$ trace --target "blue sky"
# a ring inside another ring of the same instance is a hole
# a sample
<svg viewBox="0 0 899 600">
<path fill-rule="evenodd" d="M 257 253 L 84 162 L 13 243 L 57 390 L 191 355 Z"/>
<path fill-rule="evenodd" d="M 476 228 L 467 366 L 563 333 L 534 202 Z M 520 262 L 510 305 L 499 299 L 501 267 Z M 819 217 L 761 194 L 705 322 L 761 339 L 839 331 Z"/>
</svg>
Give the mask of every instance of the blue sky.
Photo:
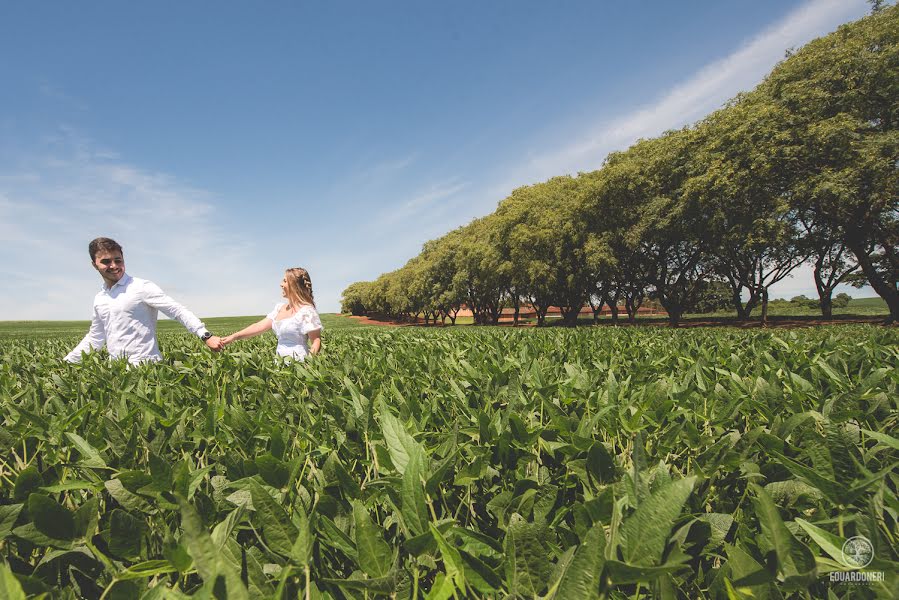
<svg viewBox="0 0 899 600">
<path fill-rule="evenodd" d="M 85 244 L 102 234 L 122 242 L 129 273 L 154 280 L 200 316 L 265 314 L 279 298 L 279 283 L 285 267 L 304 266 L 311 272 L 320 312 L 336 312 L 343 287 L 398 267 L 419 252 L 423 243 L 489 212 L 516 187 L 561 174 L 598 169 L 607 153 L 698 119 L 759 82 L 786 52 L 869 12 L 865 0 L 755 0 L 751 2 L 546 2 L 510 1 L 489 2 L 153 2 L 3 3 L 0 17 L 0 319 L 86 319 L 100 279 L 90 267 Z M 775 287 L 775 296 L 816 295 L 809 270 Z"/>
</svg>

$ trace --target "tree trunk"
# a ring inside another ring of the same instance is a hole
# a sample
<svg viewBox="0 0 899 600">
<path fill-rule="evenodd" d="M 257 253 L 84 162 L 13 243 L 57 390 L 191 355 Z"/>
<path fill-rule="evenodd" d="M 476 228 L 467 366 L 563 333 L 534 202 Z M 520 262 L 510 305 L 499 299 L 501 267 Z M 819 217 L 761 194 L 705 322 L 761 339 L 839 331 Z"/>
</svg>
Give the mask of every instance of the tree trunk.
<svg viewBox="0 0 899 600">
<path fill-rule="evenodd" d="M 671 327 L 678 327 L 682 317 L 683 313 L 683 309 L 680 305 L 675 303 L 671 305 L 663 304 L 663 308 L 664 307 L 668 315 L 669 323 Z"/>
<path fill-rule="evenodd" d="M 824 280 L 821 272 L 822 266 L 822 259 L 820 255 L 813 270 L 813 275 L 816 287 L 819 297 L 820 308 L 822 312 L 822 316 L 826 319 L 832 319 L 832 293 L 835 286 L 829 285 Z"/>
<path fill-rule="evenodd" d="M 619 308 L 617 302 L 617 297 L 614 301 L 609 303 L 609 306 L 613 324 L 618 324 L 619 320 Z"/>
<path fill-rule="evenodd" d="M 562 319 L 563 323 L 567 326 L 572 326 L 576 325 L 580 312 L 580 306 L 570 306 L 566 308 L 561 308 L 562 314 Z"/>
<path fill-rule="evenodd" d="M 593 304 L 592 299 L 590 302 L 590 306 L 592 311 L 594 324 L 598 323 L 600 314 L 605 303 L 605 300 L 601 297 L 596 305 Z"/>
<path fill-rule="evenodd" d="M 628 321 L 630 324 L 634 324 L 636 319 L 636 312 L 637 308 L 635 304 L 634 300 L 632 296 L 627 296 L 625 300 L 625 306 L 628 317 Z"/>
<path fill-rule="evenodd" d="M 878 295 L 887 303 L 890 313 L 887 323 L 894 323 L 899 322 L 899 291 L 896 287 L 896 282 L 889 282 L 884 279 L 882 275 L 876 268 L 867 252 L 865 252 L 862 245 L 852 243 L 849 247 L 855 255 L 860 266 L 868 282 Z"/>
</svg>

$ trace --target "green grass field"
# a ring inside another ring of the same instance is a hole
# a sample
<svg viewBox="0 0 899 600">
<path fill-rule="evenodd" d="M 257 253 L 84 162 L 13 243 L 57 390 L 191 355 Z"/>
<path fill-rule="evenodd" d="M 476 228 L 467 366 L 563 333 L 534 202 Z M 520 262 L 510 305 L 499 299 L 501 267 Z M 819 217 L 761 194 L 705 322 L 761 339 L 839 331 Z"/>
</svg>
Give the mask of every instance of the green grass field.
<svg viewBox="0 0 899 600">
<path fill-rule="evenodd" d="M 43 339 L 73 336 L 82 336 L 88 331 L 90 321 L 0 321 L 0 339 Z M 202 319 L 210 330 L 219 335 L 225 335 L 239 330 L 261 319 L 261 316 L 220 317 Z M 353 319 L 335 314 L 320 314 L 325 330 L 359 327 L 367 327 Z M 158 321 L 158 331 L 161 333 L 185 331 L 179 323 L 166 319 Z"/>
</svg>

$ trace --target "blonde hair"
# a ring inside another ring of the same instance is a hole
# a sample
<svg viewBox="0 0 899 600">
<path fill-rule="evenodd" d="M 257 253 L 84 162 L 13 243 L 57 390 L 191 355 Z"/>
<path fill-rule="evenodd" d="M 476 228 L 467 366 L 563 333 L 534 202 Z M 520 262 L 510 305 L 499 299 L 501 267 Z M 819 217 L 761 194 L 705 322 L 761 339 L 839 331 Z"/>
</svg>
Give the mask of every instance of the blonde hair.
<svg viewBox="0 0 899 600">
<path fill-rule="evenodd" d="M 302 268 L 297 267 L 286 269 L 285 276 L 287 283 L 287 298 L 291 306 L 298 307 L 303 304 L 315 305 L 312 286 L 310 277 L 307 271 Z"/>
</svg>

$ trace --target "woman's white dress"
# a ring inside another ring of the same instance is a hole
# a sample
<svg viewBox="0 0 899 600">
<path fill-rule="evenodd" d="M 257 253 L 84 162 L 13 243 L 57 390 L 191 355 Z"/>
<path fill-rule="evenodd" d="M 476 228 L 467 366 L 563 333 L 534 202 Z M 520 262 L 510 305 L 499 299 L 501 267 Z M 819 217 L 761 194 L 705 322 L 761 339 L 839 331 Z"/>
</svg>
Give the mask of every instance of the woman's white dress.
<svg viewBox="0 0 899 600">
<path fill-rule="evenodd" d="M 278 320 L 277 316 L 286 303 L 278 303 L 266 317 L 272 320 L 272 329 L 278 339 L 277 354 L 282 357 L 290 357 L 295 359 L 302 360 L 308 355 L 307 335 L 311 332 L 324 329 L 319 316 L 313 305 L 302 305 L 293 316 Z"/>
</svg>

